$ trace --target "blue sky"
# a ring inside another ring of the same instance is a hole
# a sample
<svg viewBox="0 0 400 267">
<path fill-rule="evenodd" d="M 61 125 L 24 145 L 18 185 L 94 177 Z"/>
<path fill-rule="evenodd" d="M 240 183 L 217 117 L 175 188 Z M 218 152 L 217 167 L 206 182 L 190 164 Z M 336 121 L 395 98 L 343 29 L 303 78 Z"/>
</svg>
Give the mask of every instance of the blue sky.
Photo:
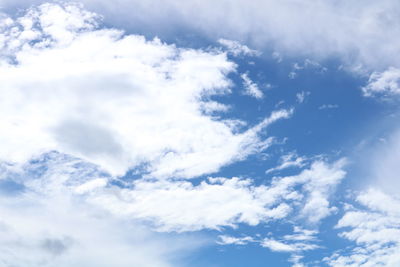
<svg viewBox="0 0 400 267">
<path fill-rule="evenodd" d="M 395 1 L 311 1 L 303 0 L 267 1 L 160 1 L 118 0 L 112 3 L 100 0 L 84 0 L 75 2 L 17 1 L 0 0 L 0 207 L 0 266 L 106 266 L 193 267 L 290 266 L 294 267 L 317 266 L 400 266 L 400 234 L 399 163 L 400 147 L 398 98 L 400 93 L 399 17 L 400 4 Z"/>
</svg>

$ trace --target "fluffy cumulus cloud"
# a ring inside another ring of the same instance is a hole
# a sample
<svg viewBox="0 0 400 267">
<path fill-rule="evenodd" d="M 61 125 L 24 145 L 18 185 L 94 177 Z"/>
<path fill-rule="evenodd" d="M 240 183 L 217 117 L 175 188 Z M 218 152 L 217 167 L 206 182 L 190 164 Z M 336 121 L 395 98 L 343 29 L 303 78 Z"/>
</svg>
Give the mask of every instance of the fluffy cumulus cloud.
<svg viewBox="0 0 400 267">
<path fill-rule="evenodd" d="M 31 156 L 45 151 L 56 150 L 79 156 L 99 165 L 113 174 L 124 174 L 129 168 L 146 165 L 146 169 L 150 175 L 160 177 L 178 176 L 190 177 L 216 171 L 222 166 L 233 161 L 243 159 L 249 154 L 266 148 L 271 140 L 263 140 L 257 135 L 268 123 L 264 121 L 252 128 L 238 130 L 238 125 L 229 121 L 216 120 L 209 114 L 227 109 L 224 105 L 209 99 L 214 95 L 229 93 L 231 83 L 226 74 L 235 71 L 236 65 L 227 59 L 226 53 L 179 48 L 165 44 L 157 39 L 148 41 L 142 36 L 125 34 L 120 30 L 99 28 L 98 15 L 84 10 L 78 5 L 64 5 L 44 4 L 15 19 L 5 16 L 1 17 L 1 56 L 0 123 L 1 159 L 14 162 L 22 162 Z M 272 113 L 274 120 L 290 117 L 290 110 Z"/>
<path fill-rule="evenodd" d="M 311 224 L 316 224 L 336 209 L 330 206 L 329 198 L 335 187 L 344 177 L 346 173 L 342 170 L 343 160 L 330 164 L 318 160 L 298 175 L 278 178 L 269 185 L 256 186 L 250 179 L 230 178 L 210 178 L 196 186 L 186 181 L 160 181 L 156 182 L 144 180 L 140 180 L 133 182 L 130 188 L 119 189 L 116 195 L 114 189 L 105 188 L 104 194 L 92 196 L 92 201 L 114 213 L 134 218 L 152 221 L 159 231 L 189 231 L 205 229 L 218 229 L 229 226 L 234 227 L 240 223 L 254 225 L 284 218 L 289 216 L 300 220 L 304 220 Z"/>
<path fill-rule="evenodd" d="M 339 221 L 335 227 L 342 230 L 340 236 L 356 243 L 356 245 L 348 251 L 339 251 L 324 260 L 331 266 L 383 266 L 394 267 L 400 264 L 400 206 L 400 201 L 399 199 L 376 189 L 371 189 L 367 191 L 359 194 L 356 199 L 358 203 L 362 205 L 361 209 L 349 206 L 345 214 Z"/>
<path fill-rule="evenodd" d="M 388 97 L 395 95 L 395 96 L 400 94 L 400 69 L 391 67 L 383 72 L 374 72 L 370 75 L 369 80 L 366 86 L 362 88 L 362 90 L 365 96 L 370 96 L 379 95 Z"/>
</svg>

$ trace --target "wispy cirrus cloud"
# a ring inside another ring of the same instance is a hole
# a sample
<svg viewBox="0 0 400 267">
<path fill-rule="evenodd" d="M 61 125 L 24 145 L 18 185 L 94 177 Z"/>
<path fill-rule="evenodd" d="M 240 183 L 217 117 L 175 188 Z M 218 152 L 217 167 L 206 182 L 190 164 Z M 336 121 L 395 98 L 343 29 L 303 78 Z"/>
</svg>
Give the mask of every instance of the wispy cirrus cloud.
<svg viewBox="0 0 400 267">
<path fill-rule="evenodd" d="M 264 97 L 264 93 L 262 92 L 257 84 L 249 78 L 248 73 L 244 73 L 239 76 L 243 79 L 244 94 L 247 95 L 251 96 L 257 99 L 260 99 Z"/>
</svg>

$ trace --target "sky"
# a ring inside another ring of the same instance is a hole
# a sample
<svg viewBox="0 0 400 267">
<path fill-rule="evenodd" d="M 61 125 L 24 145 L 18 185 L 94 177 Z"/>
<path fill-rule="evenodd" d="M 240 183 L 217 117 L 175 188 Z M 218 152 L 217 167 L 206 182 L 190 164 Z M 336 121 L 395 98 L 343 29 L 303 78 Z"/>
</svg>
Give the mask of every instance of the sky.
<svg viewBox="0 0 400 267">
<path fill-rule="evenodd" d="M 202 0 L 114 0 L 47 1 L 39 0 L 0 0 L 0 266 L 9 267 L 285 267 L 337 267 L 400 266 L 400 108 L 400 2 L 393 0 L 372 1 L 338 0 L 253 0 Z"/>
</svg>

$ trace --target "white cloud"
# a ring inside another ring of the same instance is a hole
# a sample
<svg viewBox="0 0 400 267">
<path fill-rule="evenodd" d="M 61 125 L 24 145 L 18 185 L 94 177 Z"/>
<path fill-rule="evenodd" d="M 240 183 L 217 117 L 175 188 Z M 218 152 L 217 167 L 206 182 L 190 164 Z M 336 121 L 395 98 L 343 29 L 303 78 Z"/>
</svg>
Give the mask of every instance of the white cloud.
<svg viewBox="0 0 400 267">
<path fill-rule="evenodd" d="M 235 227 L 239 223 L 254 225 L 271 220 L 283 218 L 288 215 L 291 209 L 287 203 L 280 203 L 279 199 L 286 196 L 277 196 L 277 199 L 269 198 L 270 188 L 263 186 L 254 186 L 251 181 L 237 178 L 210 178 L 197 186 L 193 186 L 191 182 L 171 182 L 167 181 L 161 182 L 137 181 L 133 189 L 120 189 L 117 194 L 104 194 L 93 197 L 92 201 L 108 209 L 112 212 L 130 217 L 153 221 L 159 231 L 194 231 L 204 229 L 219 229 L 225 226 Z"/>
<path fill-rule="evenodd" d="M 318 245 L 301 242 L 287 243 L 289 242 L 280 241 L 272 239 L 266 238 L 261 244 L 261 246 L 268 248 L 273 251 L 278 252 L 292 252 L 290 253 L 296 252 L 300 252 L 310 250 L 314 250 L 320 247 Z"/>
<path fill-rule="evenodd" d="M 306 97 L 310 95 L 310 92 L 307 92 L 303 91 L 301 92 L 296 94 L 296 101 L 301 104 L 302 103 L 306 100 Z"/>
<path fill-rule="evenodd" d="M 75 192 L 79 194 L 87 193 L 88 192 L 93 191 L 98 188 L 101 188 L 106 186 L 108 181 L 104 178 L 96 178 L 80 185 L 75 189 Z"/>
<path fill-rule="evenodd" d="M 227 235 L 220 235 L 217 244 L 222 245 L 246 245 L 250 243 L 258 244 L 262 247 L 267 248 L 274 252 L 289 253 L 290 255 L 289 262 L 293 263 L 292 267 L 293 266 L 306 266 L 301 263 L 303 257 L 303 253 L 310 250 L 315 250 L 321 248 L 321 246 L 317 244 L 319 241 L 316 236 L 319 232 L 316 230 L 307 230 L 297 226 L 294 226 L 293 230 L 293 234 L 286 235 L 279 239 L 270 237 L 273 233 L 268 233 L 268 238 L 262 238 L 260 234 L 258 234 L 254 237 L 245 235 L 240 237 L 235 237 Z"/>
<path fill-rule="evenodd" d="M 368 183 L 367 184 L 373 187 L 381 188 L 383 191 L 393 195 L 399 194 L 400 183 L 399 182 L 398 175 L 400 171 L 400 165 L 397 163 L 400 156 L 400 133 L 399 129 L 395 129 L 386 136 L 383 143 L 382 140 L 377 147 L 372 145 L 368 146 L 362 164 L 363 164 L 362 168 L 366 169 L 369 176 Z"/>
<path fill-rule="evenodd" d="M 187 181 L 172 181 L 166 180 L 160 181 L 138 180 L 126 188 L 115 188 L 105 189 L 102 194 L 96 194 L 91 197 L 91 201 L 118 215 L 152 222 L 158 231 L 194 231 L 204 229 L 221 229 L 225 227 L 235 227 L 241 223 L 255 225 L 287 217 L 305 220 L 310 224 L 316 224 L 336 209 L 330 206 L 329 199 L 336 186 L 344 176 L 343 161 L 339 161 L 331 165 L 317 160 L 309 169 L 303 170 L 299 175 L 277 178 L 269 185 L 254 185 L 252 179 L 230 178 L 209 178 L 198 185 L 194 185 Z"/>
<path fill-rule="evenodd" d="M 293 252 L 297 250 L 295 246 L 283 243 L 282 242 L 271 239 L 265 239 L 263 243 L 262 242 L 262 246 L 271 249 L 272 251 L 281 252 Z"/>
<path fill-rule="evenodd" d="M 305 68 L 305 67 L 300 65 L 300 64 L 296 62 L 297 63 L 292 64 L 292 68 L 294 71 L 299 70 L 301 70 Z"/>
<path fill-rule="evenodd" d="M 301 211 L 301 216 L 304 216 L 311 224 L 316 223 L 336 211 L 336 208 L 330 206 L 329 197 L 334 191 L 336 187 L 344 177 L 345 173 L 342 168 L 346 163 L 346 159 L 341 159 L 335 163 L 332 167 L 328 167 L 321 162 L 317 162 L 313 163 L 310 169 L 303 172 L 301 175 L 312 177 L 311 182 L 304 184 L 304 189 L 310 193 L 306 200 L 305 204 Z"/>
<path fill-rule="evenodd" d="M 362 90 L 365 96 L 371 96 L 378 95 L 389 96 L 396 95 L 400 94 L 400 69 L 391 67 L 386 70 L 382 72 L 374 72 L 370 75 L 368 83 Z"/>
<path fill-rule="evenodd" d="M 83 0 L 89 7 L 98 10 L 102 10 L 108 20 L 123 25 L 129 25 L 134 29 L 145 29 L 156 34 L 175 33 L 170 29 L 183 24 L 186 29 L 199 31 L 215 39 L 222 37 L 241 41 L 261 47 L 273 48 L 273 51 L 296 56 L 303 55 L 314 58 L 324 58 L 328 56 L 339 57 L 345 62 L 355 65 L 361 64 L 370 69 L 399 65 L 400 22 L 398 16 L 400 5 L 397 0 L 368 1 L 361 3 L 357 1 L 309 1 L 287 0 L 279 1 L 265 0 L 247 1 L 243 0 L 231 1 L 226 0 L 217 2 L 209 0 L 195 2 L 191 1 L 169 0 L 165 1 L 153 0 L 144 1 L 136 0 L 118 0 L 112 4 L 101 0 Z M 12 4 L 13 0 L 3 0 L 3 2 Z"/>
<path fill-rule="evenodd" d="M 271 55 L 274 60 L 276 60 L 277 64 L 278 63 L 282 62 L 283 59 L 281 54 L 278 52 L 276 51 L 271 54 Z"/>
<path fill-rule="evenodd" d="M 194 231 L 204 229 L 221 229 L 225 227 L 235 227 L 241 223 L 254 225 L 284 218 L 305 219 L 309 222 L 315 223 L 328 215 L 331 210 L 329 206 L 329 197 L 335 186 L 343 177 L 342 163 L 338 162 L 331 165 L 323 162 L 316 162 L 308 169 L 303 170 L 299 175 L 277 178 L 269 185 L 255 185 L 251 179 L 231 178 L 209 178 L 198 185 L 194 185 L 188 181 L 155 180 L 141 179 L 132 182 L 124 181 L 124 187 L 113 185 L 113 178 L 101 173 L 95 166 L 57 153 L 51 153 L 33 161 L 39 163 L 28 163 L 25 168 L 35 175 L 31 178 L 15 174 L 21 173 L 21 167 L 14 167 L 15 171 L 9 168 L 7 177 L 16 177 L 12 180 L 37 193 L 56 197 L 62 195 L 66 192 L 79 199 L 83 199 L 93 207 L 110 212 L 114 217 L 129 220 L 138 220 L 150 222 L 159 231 Z M 316 193 L 320 197 L 314 202 Z M 310 203 L 314 203 L 313 207 L 309 208 Z M 77 166 L 82 168 L 77 170 Z"/>
<path fill-rule="evenodd" d="M 399 166 L 398 161 L 400 153 L 400 137 L 398 129 L 392 132 L 378 145 L 369 145 L 367 150 L 363 150 L 364 157 L 361 166 L 367 175 L 358 186 L 362 188 L 368 187 L 360 193 L 357 193 L 350 203 L 354 205 L 345 204 L 345 213 L 338 222 L 336 227 L 340 232 L 340 236 L 348 241 L 352 242 L 352 245 L 337 251 L 330 257 L 325 258 L 326 262 L 335 267 L 350 266 L 385 266 L 394 267 L 400 265 L 400 218 L 399 181 L 398 183 Z"/>
<path fill-rule="evenodd" d="M 213 101 L 209 101 L 201 103 L 201 110 L 205 112 L 207 114 L 212 114 L 216 112 L 227 112 L 230 108 L 230 106 L 220 103 Z"/>
<path fill-rule="evenodd" d="M 256 98 L 259 99 L 263 98 L 264 94 L 263 93 L 259 88 L 257 84 L 255 83 L 249 78 L 248 73 L 244 73 L 240 75 L 243 81 L 243 85 L 245 89 L 245 94 Z"/>
<path fill-rule="evenodd" d="M 224 38 L 234 40 L 256 47 L 271 49 L 285 55 L 298 57 L 302 55 L 313 60 L 330 57 L 340 57 L 344 63 L 363 68 L 381 71 L 390 66 L 399 67 L 400 22 L 398 16 L 400 5 L 397 0 L 368 1 L 361 3 L 357 1 L 313 1 L 285 0 L 279 1 L 265 0 L 247 1 L 243 0 L 231 1 L 226 0 L 217 2 L 209 0 L 195 1 L 168 0 L 164 1 L 154 0 L 116 0 L 112 3 L 101 0 L 82 0 L 87 7 L 103 14 L 107 23 L 127 27 L 135 31 L 145 31 L 153 35 L 162 35 L 166 36 L 181 33 L 182 29 L 200 32 L 212 39 Z M 9 8 L 43 2 L 47 0 L 20 0 L 17 5 L 15 0 L 1 0 L 3 8 Z"/>
<path fill-rule="evenodd" d="M 207 242 L 202 236 L 193 236 L 179 237 L 174 235 L 164 236 L 153 232 L 144 225 L 134 221 L 127 221 L 123 218 L 108 213 L 96 205 L 89 204 L 84 195 L 75 192 L 86 185 L 85 192 L 96 192 L 95 182 L 102 185 L 99 181 L 108 177 L 100 173 L 93 165 L 56 153 L 52 153 L 36 159 L 23 166 L 9 166 L 7 178 L 22 186 L 12 194 L 3 195 L 0 191 L 0 211 L 2 215 L 0 219 L 0 265 L 20 267 L 31 266 L 58 266 L 62 267 L 77 266 L 96 266 L 103 267 L 116 265 L 121 267 L 136 266 L 160 267 L 177 266 L 186 266 L 183 261 L 183 256 Z"/>
<path fill-rule="evenodd" d="M 185 181 L 158 180 L 139 179 L 132 182 L 118 179 L 100 171 L 95 165 L 55 152 L 33 159 L 23 165 L 3 165 L 1 173 L 8 175 L 1 177 L 21 186 L 11 195 L 1 194 L 0 212 L 5 215 L 1 220 L 3 229 L 1 233 L 0 257 L 4 262 L 17 261 L 27 265 L 33 265 L 44 260 L 51 265 L 66 266 L 70 263 L 91 265 L 108 266 L 113 259 L 122 266 L 136 265 L 147 266 L 171 266 L 171 261 L 165 255 L 185 252 L 182 247 L 195 248 L 203 242 L 185 238 L 172 241 L 149 231 L 142 222 L 150 222 L 157 231 L 195 231 L 203 229 L 217 229 L 221 230 L 225 227 L 235 227 L 239 224 L 246 224 L 251 226 L 287 218 L 293 220 L 303 213 L 303 207 L 311 196 L 310 188 L 325 192 L 324 197 L 329 198 L 327 188 L 332 188 L 332 180 L 340 179 L 343 174 L 338 163 L 330 164 L 318 162 L 298 175 L 274 180 L 270 185 L 255 185 L 251 179 L 231 178 L 209 178 L 198 185 Z M 314 232 L 295 227 L 293 235 L 286 235 L 280 242 L 294 247 L 295 252 L 312 249 Z M 239 244 L 249 242 L 262 242 L 248 237 L 232 238 L 224 237 L 220 241 L 226 243 Z M 138 254 L 130 253 L 131 257 L 118 257 L 133 248 Z M 175 242 L 176 246 L 168 246 L 158 249 L 165 242 Z M 103 252 L 107 248 L 115 254 Z M 114 184 L 123 182 L 123 187 Z M 314 215 L 310 212 L 312 222 Z"/>
<path fill-rule="evenodd" d="M 335 109 L 339 107 L 337 104 L 324 104 L 318 107 L 319 110 L 330 109 Z"/>
<path fill-rule="evenodd" d="M 299 72 L 303 71 L 301 70 L 311 69 L 315 72 L 320 74 L 325 73 L 328 69 L 325 67 L 324 67 L 319 63 L 315 61 L 311 60 L 307 58 L 308 59 L 305 59 L 303 63 L 300 63 L 296 62 L 292 64 L 292 67 L 290 72 L 288 76 L 290 79 L 294 79 L 298 77 L 299 76 Z"/>
<path fill-rule="evenodd" d="M 280 161 L 280 165 L 277 166 L 269 169 L 266 172 L 266 174 L 273 172 L 280 171 L 288 168 L 295 167 L 301 167 L 305 166 L 306 162 L 305 164 L 306 158 L 304 157 L 299 156 L 294 152 L 292 152 L 285 155 L 281 156 Z"/>
<path fill-rule="evenodd" d="M 98 16 L 72 4 L 44 4 L 15 19 L 3 17 L 2 35 L 0 91 L 0 142 L 2 146 L 0 159 L 17 162 L 23 162 L 33 155 L 52 150 L 62 151 L 83 158 L 99 165 L 113 174 L 124 174 L 127 169 L 145 165 L 151 176 L 164 177 L 191 177 L 217 171 L 220 167 L 267 147 L 271 139 L 262 140 L 258 134 L 267 125 L 263 122 L 253 128 L 239 131 L 227 121 L 218 120 L 206 114 L 227 110 L 227 106 L 207 100 L 212 95 L 229 93 L 231 84 L 226 74 L 235 71 L 236 65 L 227 59 L 225 53 L 179 48 L 173 45 L 167 45 L 156 39 L 148 41 L 142 36 L 125 34 L 117 29 L 103 29 L 98 27 Z M 290 112 L 283 112 L 281 118 L 287 118 Z"/>
<path fill-rule="evenodd" d="M 261 53 L 259 51 L 251 49 L 248 46 L 240 44 L 239 42 L 225 39 L 219 39 L 217 42 L 228 49 L 226 50 L 234 56 L 238 56 L 242 55 L 249 56 L 259 56 Z"/>
<path fill-rule="evenodd" d="M 222 245 L 245 245 L 251 242 L 255 242 L 253 238 L 249 236 L 241 237 L 234 237 L 226 235 L 220 235 L 217 244 Z"/>
<path fill-rule="evenodd" d="M 286 235 L 282 238 L 285 240 L 292 241 L 315 241 L 316 239 L 315 235 L 318 234 L 318 231 L 314 230 L 309 230 L 294 226 L 294 234 Z"/>
<path fill-rule="evenodd" d="M 239 224 L 256 225 L 284 219 L 293 220 L 304 219 L 308 222 L 314 223 L 328 215 L 325 211 L 330 209 L 328 199 L 335 186 L 344 176 L 343 161 L 330 164 L 320 161 L 314 162 L 310 168 L 303 170 L 299 175 L 275 178 L 270 185 L 255 185 L 251 179 L 235 178 L 209 178 L 196 186 L 189 181 L 140 179 L 133 181 L 118 179 L 100 171 L 95 165 L 55 152 L 33 159 L 23 165 L 2 164 L 2 179 L 9 179 L 22 187 L 11 196 L 3 195 L 0 207 L 1 213 L 6 215 L 1 220 L 3 227 L 10 230 L 1 232 L 0 258 L 5 262 L 20 262 L 25 265 L 33 265 L 45 261 L 51 266 L 68 266 L 72 261 L 76 266 L 85 265 L 108 266 L 112 260 L 122 266 L 138 265 L 143 266 L 180 266 L 175 262 L 171 262 L 171 255 L 181 254 L 185 252 L 184 248 L 195 248 L 201 244 L 191 239 L 166 240 L 142 227 L 143 221 L 148 222 L 158 231 L 194 231 L 204 229 L 217 229 L 221 230 L 225 227 L 235 227 Z M 247 236 L 237 237 L 225 236 L 218 242 L 228 244 L 243 244 L 251 242 L 257 242 L 276 251 L 287 251 L 295 254 L 319 247 L 314 242 L 314 231 L 295 228 L 293 234 L 283 236 L 280 241 L 271 238 L 260 240 Z M 317 202 L 312 211 L 304 212 L 309 202 L 313 201 L 315 192 L 319 192 L 325 202 Z M 280 115 L 275 115 L 263 123 L 269 123 Z M 176 246 L 164 246 L 165 242 L 173 242 Z M 127 253 L 130 257 L 119 257 Z M 138 253 L 129 253 L 131 249 Z M 123 187 L 114 184 L 122 183 Z"/>
<path fill-rule="evenodd" d="M 295 226 L 293 230 L 294 234 L 286 235 L 280 239 L 266 238 L 261 241 L 260 245 L 271 250 L 271 251 L 285 253 L 290 253 L 289 262 L 293 263 L 292 267 L 299 267 L 306 266 L 301 263 L 303 257 L 302 253 L 312 250 L 320 249 L 322 247 L 316 243 L 320 241 L 316 237 L 319 231 L 313 230 L 308 230 Z"/>
<path fill-rule="evenodd" d="M 227 59 L 226 53 L 197 49 L 185 49 L 163 43 L 158 39 L 148 41 L 142 36 L 127 34 L 115 29 L 98 28 L 98 16 L 72 4 L 45 4 L 18 18 L 4 17 L 1 24 L 0 91 L 0 163 L 0 178 L 16 184 L 16 191 L 9 196 L 1 195 L 0 212 L 5 215 L 0 222 L 0 260 L 6 264 L 18 262 L 23 266 L 72 266 L 172 266 L 178 266 L 171 259 L 171 253 L 184 250 L 179 241 L 165 240 L 142 225 L 143 221 L 150 222 L 156 231 L 177 232 L 235 227 L 239 224 L 256 225 L 289 217 L 293 220 L 303 220 L 314 226 L 336 209 L 328 202 L 337 185 L 345 176 L 343 159 L 331 164 L 320 160 L 316 161 L 297 175 L 286 177 L 275 177 L 269 185 L 256 185 L 251 178 L 208 178 L 197 185 L 177 178 L 190 178 L 217 171 L 223 166 L 265 149 L 273 142 L 272 137 L 263 139 L 261 133 L 272 123 L 291 116 L 294 110 L 278 110 L 257 124 L 244 130 L 244 122 L 234 120 L 221 120 L 209 115 L 226 110 L 230 107 L 209 100 L 212 95 L 229 93 L 231 84 L 227 74 L 236 71 L 236 65 Z M 306 232 L 285 236 L 283 240 L 265 239 L 263 245 L 277 251 L 301 251 L 314 249 L 316 245 L 306 243 L 312 239 Z M 134 167 L 143 168 L 146 175 L 135 181 L 122 181 L 115 177 Z M 253 97 L 262 98 L 262 91 L 245 75 Z M 252 242 L 248 237 L 236 238 L 225 236 L 225 243 L 238 243 Z M 191 240 L 183 240 L 184 245 L 190 248 L 198 245 Z M 301 166 L 297 160 L 285 164 Z M 83 159 L 71 158 L 67 153 Z M 62 152 L 44 153 L 53 150 Z M 103 173 L 99 168 L 112 174 Z M 123 187 L 114 184 L 123 183 Z"/>
<path fill-rule="evenodd" d="M 357 209 L 354 208 L 347 210 L 343 217 L 338 222 L 336 228 L 344 230 L 339 235 L 349 240 L 355 242 L 356 246 L 349 250 L 335 252 L 331 257 L 323 259 L 331 266 L 383 266 L 394 267 L 400 265 L 400 200 L 381 191 L 371 188 L 371 189 L 358 195 L 356 201 L 364 207 Z"/>
<path fill-rule="evenodd" d="M 302 67 L 308 69 L 306 68 L 310 68 L 312 69 L 318 73 L 324 73 L 329 69 L 326 67 L 322 66 L 319 62 L 308 59 L 305 59 Z"/>
<path fill-rule="evenodd" d="M 295 79 L 298 75 L 296 72 L 292 71 L 288 74 L 289 79 Z"/>
</svg>

